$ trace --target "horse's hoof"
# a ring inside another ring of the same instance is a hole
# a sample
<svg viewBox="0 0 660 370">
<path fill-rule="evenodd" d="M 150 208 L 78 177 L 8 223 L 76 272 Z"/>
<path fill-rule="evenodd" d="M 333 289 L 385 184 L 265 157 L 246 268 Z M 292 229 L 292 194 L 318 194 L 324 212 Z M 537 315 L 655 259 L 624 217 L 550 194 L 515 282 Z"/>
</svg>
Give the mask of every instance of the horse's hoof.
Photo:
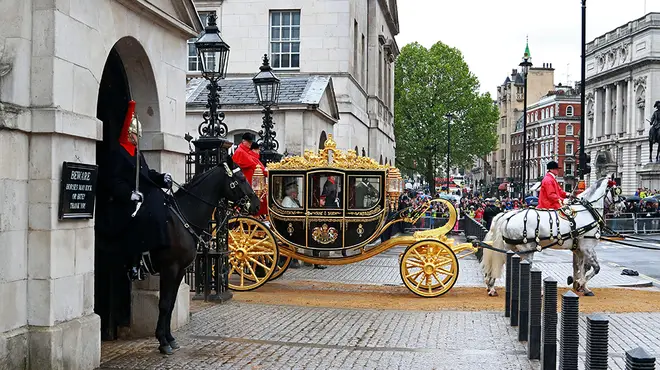
<svg viewBox="0 0 660 370">
<path fill-rule="evenodd" d="M 595 296 L 595 294 L 591 291 L 587 291 L 589 292 L 584 292 L 584 296 Z"/>
<path fill-rule="evenodd" d="M 180 348 L 180 346 L 176 340 L 173 340 L 169 342 L 170 347 L 174 350 L 176 350 Z"/>
<path fill-rule="evenodd" d="M 572 276 L 568 276 L 567 279 L 567 285 L 569 285 L 573 284 L 574 280 Z"/>
<path fill-rule="evenodd" d="M 498 295 L 499 294 L 495 291 L 496 292 L 489 292 L 488 295 L 492 297 L 497 297 Z"/>
<path fill-rule="evenodd" d="M 168 344 L 169 345 L 163 345 L 159 346 L 159 352 L 162 354 L 168 355 L 172 355 L 173 353 L 172 347 Z"/>
</svg>

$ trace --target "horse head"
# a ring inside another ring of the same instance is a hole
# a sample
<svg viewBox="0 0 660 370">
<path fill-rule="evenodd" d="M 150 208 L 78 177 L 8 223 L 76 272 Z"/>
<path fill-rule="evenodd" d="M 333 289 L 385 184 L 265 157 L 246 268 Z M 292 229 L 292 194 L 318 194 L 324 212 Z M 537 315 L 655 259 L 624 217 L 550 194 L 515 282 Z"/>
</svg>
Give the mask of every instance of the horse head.
<svg viewBox="0 0 660 370">
<path fill-rule="evenodd" d="M 258 213 L 260 206 L 260 201 L 249 183 L 239 167 L 237 166 L 230 159 L 222 165 L 224 172 L 227 176 L 227 181 L 223 182 L 224 191 L 222 192 L 227 200 L 239 207 L 241 211 L 253 215 Z"/>
<path fill-rule="evenodd" d="M 604 199 L 608 196 L 609 190 L 616 187 L 616 183 L 612 179 L 610 175 L 609 175 L 604 178 L 600 179 L 595 182 L 588 188 L 583 192 L 576 197 L 583 202 L 588 202 L 593 208 L 601 211 L 605 208 L 604 205 Z M 609 194 L 613 197 L 615 195 Z"/>
</svg>

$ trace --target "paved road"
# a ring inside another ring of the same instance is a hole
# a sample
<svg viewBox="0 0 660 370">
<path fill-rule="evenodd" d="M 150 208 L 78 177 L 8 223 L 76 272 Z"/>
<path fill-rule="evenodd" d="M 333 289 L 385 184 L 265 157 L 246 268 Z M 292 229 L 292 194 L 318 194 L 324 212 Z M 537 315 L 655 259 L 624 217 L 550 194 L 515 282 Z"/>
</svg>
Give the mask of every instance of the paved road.
<svg viewBox="0 0 660 370">
<path fill-rule="evenodd" d="M 660 251 L 648 250 L 625 246 L 611 242 L 601 241 L 597 248 L 598 259 L 601 265 L 619 267 L 619 271 L 624 268 L 635 270 L 644 275 L 646 280 L 650 280 L 660 287 Z M 554 263 L 570 261 L 570 252 L 551 250 L 535 255 L 535 261 Z M 651 242 L 641 244 L 653 248 L 660 248 L 660 245 Z M 660 236 L 653 236 L 659 240 Z"/>
</svg>

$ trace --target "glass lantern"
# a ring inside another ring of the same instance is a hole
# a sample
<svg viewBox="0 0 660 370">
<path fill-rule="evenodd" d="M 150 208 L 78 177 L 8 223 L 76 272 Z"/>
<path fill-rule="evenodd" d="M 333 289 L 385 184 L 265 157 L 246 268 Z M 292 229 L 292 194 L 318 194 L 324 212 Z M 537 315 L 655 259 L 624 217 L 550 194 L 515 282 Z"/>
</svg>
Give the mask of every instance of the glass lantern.
<svg viewBox="0 0 660 370">
<path fill-rule="evenodd" d="M 266 191 L 267 183 L 266 178 L 261 166 L 257 166 L 253 174 L 251 186 L 256 195 L 259 197 Z"/>
</svg>

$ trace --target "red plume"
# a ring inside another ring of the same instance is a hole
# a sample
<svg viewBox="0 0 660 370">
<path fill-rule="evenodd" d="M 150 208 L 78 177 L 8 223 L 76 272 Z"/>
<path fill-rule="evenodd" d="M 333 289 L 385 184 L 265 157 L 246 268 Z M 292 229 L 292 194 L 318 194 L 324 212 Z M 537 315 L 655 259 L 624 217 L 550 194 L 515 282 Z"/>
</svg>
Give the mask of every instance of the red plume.
<svg viewBox="0 0 660 370">
<path fill-rule="evenodd" d="M 135 154 L 135 145 L 130 142 L 128 138 L 128 133 L 129 129 L 135 110 L 135 101 L 132 100 L 128 102 L 128 108 L 120 135 L 119 140 L 120 145 L 132 156 L 136 155 Z"/>
</svg>

